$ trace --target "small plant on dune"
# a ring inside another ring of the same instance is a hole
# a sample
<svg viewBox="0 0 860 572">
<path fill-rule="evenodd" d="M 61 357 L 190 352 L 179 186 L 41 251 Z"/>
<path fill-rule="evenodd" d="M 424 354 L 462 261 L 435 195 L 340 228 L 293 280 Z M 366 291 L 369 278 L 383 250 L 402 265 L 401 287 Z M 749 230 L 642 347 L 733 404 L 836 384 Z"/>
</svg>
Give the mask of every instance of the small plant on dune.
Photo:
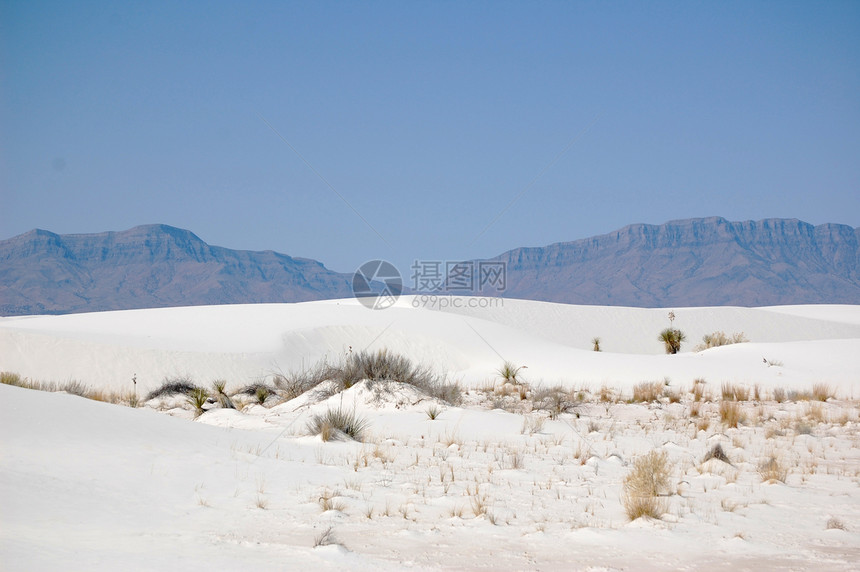
<svg viewBox="0 0 860 572">
<path fill-rule="evenodd" d="M 702 401 L 704 397 L 705 387 L 706 383 L 704 379 L 698 378 L 694 380 L 691 392 L 694 402 L 698 402 Z"/>
<path fill-rule="evenodd" d="M 738 402 L 724 400 L 720 402 L 719 412 L 721 421 L 730 428 L 737 428 L 739 422 L 743 421 L 743 416 Z"/>
<path fill-rule="evenodd" d="M 258 386 L 254 395 L 259 405 L 264 405 L 266 401 L 269 397 L 270 393 L 269 389 L 265 386 Z"/>
<path fill-rule="evenodd" d="M 336 440 L 347 438 L 357 441 L 363 441 L 364 433 L 368 426 L 368 420 L 358 415 L 354 410 L 350 411 L 340 408 L 338 409 L 329 409 L 324 413 L 314 415 L 308 425 L 308 432 L 312 435 L 320 435 L 323 441 Z"/>
<path fill-rule="evenodd" d="M 530 435 L 542 432 L 546 420 L 543 416 L 537 415 L 525 415 L 523 421 L 523 425 L 520 433 Z"/>
<path fill-rule="evenodd" d="M 324 382 L 330 380 L 337 379 L 340 373 L 340 369 L 328 363 L 327 359 L 323 359 L 308 369 L 297 373 L 281 374 L 280 373 L 273 376 L 273 383 L 285 399 L 290 400 L 318 386 Z"/>
<path fill-rule="evenodd" d="M 204 412 L 203 407 L 209 400 L 209 393 L 203 388 L 196 387 L 190 391 L 187 397 L 187 401 L 194 407 L 195 411 L 198 416 Z"/>
<path fill-rule="evenodd" d="M 315 548 L 321 546 L 335 545 L 340 543 L 335 536 L 333 531 L 333 527 L 329 526 L 318 535 L 314 539 L 313 547 Z"/>
<path fill-rule="evenodd" d="M 835 517 L 828 518 L 826 525 L 826 530 L 846 530 L 844 523 Z"/>
<path fill-rule="evenodd" d="M 559 415 L 571 412 L 575 410 L 577 403 L 571 392 L 560 385 L 556 385 L 548 388 L 536 388 L 532 396 L 532 400 L 536 409 L 541 409 L 547 411 L 552 419 L 557 419 Z"/>
<path fill-rule="evenodd" d="M 226 393 L 226 380 L 215 380 L 212 385 L 212 395 L 220 404 L 222 408 L 229 409 L 235 409 L 235 406 L 230 397 Z"/>
<path fill-rule="evenodd" d="M 771 456 L 759 465 L 758 470 L 762 478 L 763 482 L 769 483 L 778 482 L 785 482 L 788 473 L 788 469 L 780 463 L 780 462 L 775 456 Z"/>
<path fill-rule="evenodd" d="M 708 451 L 703 459 L 703 462 L 707 462 L 708 460 L 715 459 L 719 460 L 730 465 L 732 464 L 728 457 L 719 443 L 715 445 Z"/>
<path fill-rule="evenodd" d="M 593 351 L 597 352 L 601 352 L 601 348 L 600 344 L 601 340 L 600 337 L 594 337 L 591 341 L 591 342 L 593 346 Z"/>
<path fill-rule="evenodd" d="M 828 384 L 824 383 L 814 383 L 812 390 L 812 395 L 815 400 L 822 401 L 826 401 L 831 398 L 835 398 L 835 392 L 832 387 Z"/>
<path fill-rule="evenodd" d="M 346 509 L 346 505 L 341 501 L 336 499 L 340 494 L 336 491 L 330 491 L 329 489 L 325 489 L 319 498 L 318 501 L 323 512 L 332 511 L 332 510 L 342 512 Z"/>
<path fill-rule="evenodd" d="M 237 393 L 241 395 L 246 395 L 252 397 L 258 403 L 262 405 L 271 395 L 276 395 L 276 391 L 274 387 L 264 384 L 266 383 L 257 382 L 248 385 L 240 389 Z"/>
<path fill-rule="evenodd" d="M 425 412 L 429 420 L 436 420 L 441 413 L 442 413 L 442 409 L 436 404 L 431 404 Z"/>
<path fill-rule="evenodd" d="M 521 370 L 526 368 L 526 366 L 517 366 L 509 361 L 505 361 L 501 367 L 496 370 L 497 375 L 506 383 L 516 384 L 520 384 L 519 374 Z"/>
<path fill-rule="evenodd" d="M 660 495 L 669 489 L 669 480 L 671 469 L 666 451 L 652 451 L 637 459 L 632 470 L 625 478 L 623 483 L 622 502 L 629 519 L 634 520 L 641 517 L 648 517 L 659 519 L 667 508 L 666 501 Z"/>
<path fill-rule="evenodd" d="M 786 390 L 781 387 L 775 387 L 773 390 L 773 394 L 774 400 L 778 403 L 783 403 L 786 399 Z"/>
<path fill-rule="evenodd" d="M 682 342 L 686 341 L 686 336 L 681 330 L 673 328 L 667 328 L 662 330 L 658 336 L 658 341 L 661 341 L 664 345 L 666 354 L 676 354 L 680 352 Z"/>
</svg>

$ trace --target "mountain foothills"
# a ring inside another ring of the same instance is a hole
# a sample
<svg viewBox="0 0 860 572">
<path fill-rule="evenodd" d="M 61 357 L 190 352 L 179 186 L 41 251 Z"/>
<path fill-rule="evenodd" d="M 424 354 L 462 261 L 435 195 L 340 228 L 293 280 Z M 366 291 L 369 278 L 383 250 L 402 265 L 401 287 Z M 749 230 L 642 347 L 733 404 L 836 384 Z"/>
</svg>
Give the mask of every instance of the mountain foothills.
<svg viewBox="0 0 860 572">
<path fill-rule="evenodd" d="M 0 243 L 0 315 L 49 314 L 195 305 L 303 301 L 352 296 L 351 276 L 326 269 L 321 263 L 310 259 L 296 258 L 270 251 L 256 252 L 233 250 L 209 245 L 191 232 L 164 225 L 146 225 L 125 231 L 93 234 L 59 235 L 41 230 L 34 230 Z"/>
<path fill-rule="evenodd" d="M 605 235 L 542 247 L 513 249 L 492 259 L 506 263 L 505 297 L 579 304 L 654 307 L 741 305 L 746 306 L 816 303 L 860 304 L 860 230 L 837 224 L 811 225 L 798 220 L 771 219 L 736 223 L 714 217 L 676 221 L 660 225 L 634 224 Z M 289 302 L 350 297 L 352 275 L 331 271 L 319 262 L 268 251 L 240 251 L 208 245 L 191 232 L 164 225 L 148 225 L 121 232 L 67 235 L 35 230 L 0 242 L 0 315 L 51 314 L 140 308 L 238 303 Z"/>
</svg>

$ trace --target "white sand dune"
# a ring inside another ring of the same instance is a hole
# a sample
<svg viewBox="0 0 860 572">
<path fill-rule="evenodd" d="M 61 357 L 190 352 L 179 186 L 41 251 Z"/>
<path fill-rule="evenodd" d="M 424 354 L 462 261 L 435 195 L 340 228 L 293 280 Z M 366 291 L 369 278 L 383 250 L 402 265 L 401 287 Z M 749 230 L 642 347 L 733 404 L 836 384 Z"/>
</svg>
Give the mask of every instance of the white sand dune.
<svg viewBox="0 0 860 572">
<path fill-rule="evenodd" d="M 326 357 L 336 359 L 350 350 L 390 348 L 473 386 L 487 380 L 505 359 L 528 367 L 527 376 L 532 383 L 628 386 L 644 380 L 669 379 L 680 386 L 700 377 L 714 382 L 777 383 L 790 387 L 817 382 L 831 383 L 847 394 L 860 394 L 860 306 L 811 306 L 764 308 L 675 308 L 675 323 L 689 338 L 681 355 L 665 356 L 656 333 L 668 325 L 668 309 L 577 306 L 505 299 L 499 307 L 467 308 L 468 298 L 445 299 L 446 306 L 422 304 L 420 298 L 404 297 L 395 307 L 380 311 L 368 310 L 353 300 L 300 303 L 176 308 L 0 319 L 0 369 L 45 381 L 77 380 L 90 386 L 114 389 L 129 389 L 136 374 L 141 391 L 156 387 L 166 377 L 186 375 L 203 383 L 225 378 L 232 385 L 242 385 L 275 373 L 301 370 Z M 691 353 L 704 334 L 716 331 L 743 332 L 752 342 Z M 592 338 L 599 335 L 603 353 L 590 352 Z M 782 367 L 768 367 L 764 360 L 782 362 Z"/>
</svg>

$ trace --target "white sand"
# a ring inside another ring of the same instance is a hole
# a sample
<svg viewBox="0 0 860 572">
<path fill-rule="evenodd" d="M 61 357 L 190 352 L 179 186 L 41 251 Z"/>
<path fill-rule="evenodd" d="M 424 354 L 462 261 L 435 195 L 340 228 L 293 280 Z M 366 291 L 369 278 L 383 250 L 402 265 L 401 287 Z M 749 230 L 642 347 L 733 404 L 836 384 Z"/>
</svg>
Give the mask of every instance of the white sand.
<svg viewBox="0 0 860 572">
<path fill-rule="evenodd" d="M 234 388 L 279 370 L 288 371 L 353 350 L 387 348 L 433 366 L 472 388 L 461 407 L 446 407 L 435 422 L 425 413 L 433 403 L 407 386 L 380 395 L 363 383 L 320 403 L 304 398 L 274 406 L 210 411 L 192 421 L 190 411 L 161 412 L 0 385 L 0 567 L 5 570 L 304 569 L 535 569 L 550 570 L 781 569 L 853 570 L 860 559 L 860 408 L 860 307 L 675 308 L 676 324 L 690 339 L 681 355 L 663 356 L 656 332 L 668 325 L 667 310 L 585 307 L 505 300 L 503 309 L 413 308 L 409 297 L 390 310 L 370 311 L 350 300 L 277 305 L 202 307 L 0 319 L 0 369 L 45 381 L 79 380 L 88 386 L 128 391 L 135 373 L 142 393 L 169 376 L 185 373 L 205 385 L 222 377 Z M 601 402 L 597 394 L 602 384 L 626 393 L 639 381 L 668 379 L 670 389 L 687 390 L 698 376 L 716 398 L 724 381 L 759 386 L 762 396 L 741 406 L 747 418 L 737 429 L 721 424 L 716 401 L 706 401 L 694 419 L 692 396 L 685 391 L 680 403 Z M 475 390 L 489 387 L 503 358 L 528 367 L 521 374 L 531 386 L 558 384 L 592 390 L 575 410 L 552 420 L 545 412 L 515 413 L 486 407 L 501 396 Z M 639 456 L 654 449 L 667 452 L 673 466 L 662 519 L 628 521 L 621 499 L 622 482 Z M 304 434 L 312 413 L 340 406 L 353 408 L 370 422 L 367 442 L 327 442 Z M 773 389 L 809 390 L 816 381 L 831 385 L 838 397 L 825 402 L 773 401 Z M 753 341 L 695 353 L 686 351 L 710 331 L 743 332 Z M 773 455 L 787 471 L 785 482 L 764 483 L 758 467 Z M 702 462 L 705 452 L 719 442 L 733 463 Z M 315 539 L 330 527 L 338 543 L 314 548 Z M 601 336 L 604 353 L 589 351 L 593 336 Z"/>
</svg>

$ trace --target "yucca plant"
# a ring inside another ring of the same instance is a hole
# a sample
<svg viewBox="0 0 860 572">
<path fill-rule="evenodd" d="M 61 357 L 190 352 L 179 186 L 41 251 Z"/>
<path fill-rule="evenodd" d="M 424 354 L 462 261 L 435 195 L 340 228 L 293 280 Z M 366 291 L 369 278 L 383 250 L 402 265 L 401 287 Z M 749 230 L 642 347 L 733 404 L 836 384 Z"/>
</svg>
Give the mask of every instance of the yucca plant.
<svg viewBox="0 0 860 572">
<path fill-rule="evenodd" d="M 681 343 L 686 340 L 685 334 L 680 330 L 672 328 L 666 328 L 658 335 L 658 340 L 664 343 L 665 350 L 667 354 L 678 354 L 681 348 Z"/>
<path fill-rule="evenodd" d="M 520 371 L 527 366 L 520 366 L 518 367 L 509 361 L 505 361 L 503 364 L 496 372 L 506 383 L 518 384 L 520 380 L 518 377 Z"/>
<path fill-rule="evenodd" d="M 188 402 L 194 407 L 197 415 L 200 415 L 204 412 L 203 407 L 207 402 L 209 398 L 209 394 L 204 388 L 196 387 L 190 391 L 187 397 Z"/>
</svg>

